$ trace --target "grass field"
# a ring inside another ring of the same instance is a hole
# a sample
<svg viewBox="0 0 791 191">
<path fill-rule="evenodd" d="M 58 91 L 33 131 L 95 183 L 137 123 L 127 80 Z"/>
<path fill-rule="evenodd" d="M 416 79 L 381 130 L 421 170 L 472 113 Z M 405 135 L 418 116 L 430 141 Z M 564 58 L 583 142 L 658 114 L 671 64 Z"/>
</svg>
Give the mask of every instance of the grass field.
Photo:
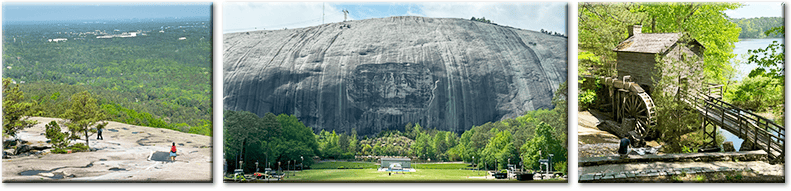
<svg viewBox="0 0 791 191">
<path fill-rule="evenodd" d="M 416 163 L 411 165 L 417 172 L 412 172 L 393 174 L 377 171 L 377 164 L 370 162 L 322 162 L 313 165 L 307 170 L 294 172 L 280 182 L 523 182 L 515 180 L 505 180 L 483 179 L 487 172 L 470 170 L 469 164 L 461 163 L 427 164 Z M 550 180 L 548 181 L 526 181 L 529 182 L 566 182 L 566 180 Z"/>
<path fill-rule="evenodd" d="M 287 181 L 343 181 L 347 182 L 351 181 L 370 182 L 382 182 L 392 181 L 396 182 L 403 181 L 412 181 L 416 182 L 425 181 L 472 181 L 477 180 L 468 178 L 468 176 L 482 176 L 487 172 L 481 171 L 442 169 L 419 169 L 415 172 L 410 172 L 402 174 L 396 174 L 388 175 L 388 172 L 380 172 L 375 169 L 316 169 L 314 170 L 305 170 L 300 172 L 296 172 L 294 176 L 288 177 Z"/>
</svg>

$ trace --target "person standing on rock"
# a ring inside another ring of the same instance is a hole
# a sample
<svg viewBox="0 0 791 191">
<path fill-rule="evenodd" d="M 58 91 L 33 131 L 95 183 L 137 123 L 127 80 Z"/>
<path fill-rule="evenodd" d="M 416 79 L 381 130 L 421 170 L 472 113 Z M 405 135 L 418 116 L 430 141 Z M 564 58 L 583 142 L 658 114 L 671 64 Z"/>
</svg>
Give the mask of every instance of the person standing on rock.
<svg viewBox="0 0 791 191">
<path fill-rule="evenodd" d="M 98 128 L 98 131 L 97 140 L 103 140 L 103 134 L 102 136 L 103 128 Z"/>
<path fill-rule="evenodd" d="M 171 161 L 175 162 L 176 154 L 177 151 L 176 146 L 174 141 L 172 144 L 172 146 L 170 151 L 170 155 Z"/>
</svg>

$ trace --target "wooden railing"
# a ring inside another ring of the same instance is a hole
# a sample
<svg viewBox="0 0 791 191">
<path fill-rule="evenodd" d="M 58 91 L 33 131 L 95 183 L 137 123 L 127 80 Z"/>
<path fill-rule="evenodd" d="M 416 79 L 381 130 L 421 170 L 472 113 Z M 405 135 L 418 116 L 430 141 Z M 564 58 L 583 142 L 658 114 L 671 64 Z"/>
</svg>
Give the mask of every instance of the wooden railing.
<svg viewBox="0 0 791 191">
<path fill-rule="evenodd" d="M 706 83 L 705 90 L 705 92 L 704 93 L 710 97 L 716 98 L 717 99 L 721 99 L 723 96 L 723 85 L 717 84 Z"/>
<path fill-rule="evenodd" d="M 723 128 L 754 145 L 766 151 L 775 160 L 784 160 L 785 136 L 785 131 L 784 127 L 777 124 L 772 121 L 754 113 L 740 108 L 722 100 L 722 85 L 718 86 L 712 86 L 704 88 L 705 93 L 693 92 L 686 94 L 684 100 L 695 107 L 706 119 Z"/>
</svg>

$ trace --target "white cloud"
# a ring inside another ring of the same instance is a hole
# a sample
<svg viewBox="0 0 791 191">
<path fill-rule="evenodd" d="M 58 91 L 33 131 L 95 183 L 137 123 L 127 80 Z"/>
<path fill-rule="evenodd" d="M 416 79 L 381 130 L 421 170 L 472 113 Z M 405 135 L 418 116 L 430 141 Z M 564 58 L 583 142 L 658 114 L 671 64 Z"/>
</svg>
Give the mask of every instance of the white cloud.
<svg viewBox="0 0 791 191">
<path fill-rule="evenodd" d="M 234 32 L 258 30 L 271 30 L 287 28 L 298 28 L 310 26 L 314 26 L 322 24 L 322 10 L 324 11 L 324 23 L 339 22 L 343 21 L 343 13 L 326 3 L 323 9 L 321 2 L 278 3 L 272 2 L 226 2 L 223 6 L 223 32 Z"/>
</svg>

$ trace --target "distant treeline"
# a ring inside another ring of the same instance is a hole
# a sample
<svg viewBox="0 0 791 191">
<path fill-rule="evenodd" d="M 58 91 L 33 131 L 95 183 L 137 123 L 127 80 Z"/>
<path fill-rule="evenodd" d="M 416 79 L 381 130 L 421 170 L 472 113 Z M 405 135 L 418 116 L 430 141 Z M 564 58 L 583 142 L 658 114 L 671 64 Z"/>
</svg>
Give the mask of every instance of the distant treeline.
<svg viewBox="0 0 791 191">
<path fill-rule="evenodd" d="M 561 33 L 549 31 L 547 30 L 541 29 L 541 31 L 542 33 L 554 36 L 558 36 L 567 38 L 567 36 Z"/>
<path fill-rule="evenodd" d="M 567 35 L 565 35 L 561 33 L 548 31 L 548 30 L 541 29 L 541 33 L 548 34 L 548 35 L 557 36 L 561 37 L 568 38 Z M 478 18 L 474 17 L 473 17 L 469 20 L 486 23 L 497 25 L 499 24 L 494 23 L 490 20 L 485 19 L 485 17 Z M 505 27 L 509 27 L 509 26 L 503 26 Z M 510 28 L 514 28 L 512 27 L 510 27 Z"/>
<path fill-rule="evenodd" d="M 784 18 L 780 17 L 761 17 L 759 18 L 736 18 L 731 20 L 732 22 L 737 24 L 741 29 L 739 36 L 739 38 L 779 38 L 784 37 L 784 33 L 766 34 L 764 32 L 774 27 L 784 26 Z"/>
<path fill-rule="evenodd" d="M 474 21 L 482 22 L 487 23 L 492 23 L 491 20 L 484 19 L 486 18 L 484 17 L 478 18 L 472 17 L 471 20 Z"/>
</svg>

